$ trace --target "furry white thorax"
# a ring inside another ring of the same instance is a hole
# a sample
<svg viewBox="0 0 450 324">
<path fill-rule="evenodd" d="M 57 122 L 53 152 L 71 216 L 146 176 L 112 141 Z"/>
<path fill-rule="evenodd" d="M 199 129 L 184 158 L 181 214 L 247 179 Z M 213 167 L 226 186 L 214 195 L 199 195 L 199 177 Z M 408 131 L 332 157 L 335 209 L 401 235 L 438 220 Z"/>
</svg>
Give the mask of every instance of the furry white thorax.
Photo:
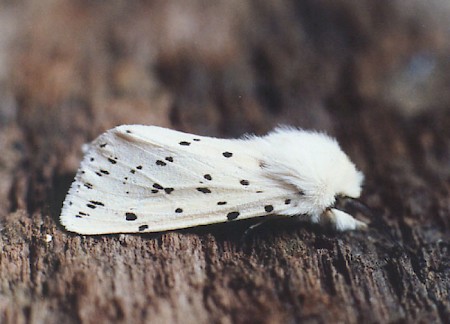
<svg viewBox="0 0 450 324">
<path fill-rule="evenodd" d="M 295 187 L 299 192 L 298 201 L 282 213 L 288 215 L 309 214 L 313 219 L 318 217 L 328 208 L 334 204 L 337 196 L 356 198 L 360 197 L 363 174 L 357 170 L 355 166 L 341 149 L 336 140 L 322 133 L 285 127 L 280 127 L 263 137 L 251 137 L 261 152 L 265 176 L 274 180 L 281 187 Z"/>
</svg>

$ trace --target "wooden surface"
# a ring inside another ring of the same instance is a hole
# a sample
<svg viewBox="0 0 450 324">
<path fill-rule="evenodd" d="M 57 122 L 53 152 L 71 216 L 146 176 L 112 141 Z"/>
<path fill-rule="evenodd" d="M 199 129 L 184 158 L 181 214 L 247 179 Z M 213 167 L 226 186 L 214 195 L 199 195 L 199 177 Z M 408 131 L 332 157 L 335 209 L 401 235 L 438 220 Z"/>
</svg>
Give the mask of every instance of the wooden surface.
<svg viewBox="0 0 450 324">
<path fill-rule="evenodd" d="M 450 209 L 450 85 L 448 4 L 437 0 L 423 8 L 420 1 L 328 1 L 225 1 L 207 5 L 202 1 L 145 3 L 72 1 L 0 2 L 0 323 L 252 323 L 386 323 L 445 323 L 450 317 L 449 217 Z M 371 209 L 374 215 L 355 215 L 372 223 L 367 232 L 331 233 L 310 225 L 277 220 L 260 226 L 248 236 L 242 235 L 254 221 L 244 221 L 149 235 L 106 235 L 90 237 L 67 233 L 58 221 L 61 205 L 81 158 L 81 146 L 112 126 L 129 123 L 153 124 L 205 135 L 235 137 L 247 133 L 263 134 L 279 123 L 324 130 L 335 136 L 366 177 L 362 199 Z"/>
</svg>

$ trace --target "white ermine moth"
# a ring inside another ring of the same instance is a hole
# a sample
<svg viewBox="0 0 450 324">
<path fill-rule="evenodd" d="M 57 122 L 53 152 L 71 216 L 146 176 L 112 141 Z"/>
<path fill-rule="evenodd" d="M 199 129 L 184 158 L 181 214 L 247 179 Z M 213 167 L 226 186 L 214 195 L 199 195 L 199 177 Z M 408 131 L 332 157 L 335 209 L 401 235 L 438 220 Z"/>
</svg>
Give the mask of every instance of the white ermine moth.
<svg viewBox="0 0 450 324">
<path fill-rule="evenodd" d="M 339 146 L 336 140 L 322 133 L 286 127 L 277 128 L 266 136 L 247 136 L 241 139 L 222 139 L 195 135 L 154 126 L 132 125 L 122 125 L 105 132 L 92 142 L 85 151 L 85 155 L 64 202 L 60 218 L 62 224 L 70 231 L 82 234 L 156 232 L 257 217 L 270 214 L 284 216 L 299 216 L 315 223 L 329 223 L 338 231 L 364 228 L 366 224 L 333 207 L 338 197 L 359 198 L 363 176 Z"/>
</svg>

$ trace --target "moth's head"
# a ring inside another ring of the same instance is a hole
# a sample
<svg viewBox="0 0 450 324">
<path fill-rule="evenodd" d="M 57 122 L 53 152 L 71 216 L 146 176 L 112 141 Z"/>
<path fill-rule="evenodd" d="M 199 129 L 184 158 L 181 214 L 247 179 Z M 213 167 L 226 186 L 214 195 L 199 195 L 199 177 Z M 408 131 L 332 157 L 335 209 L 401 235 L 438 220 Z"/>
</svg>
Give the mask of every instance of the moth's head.
<svg viewBox="0 0 450 324">
<path fill-rule="evenodd" d="M 310 212 L 317 213 L 334 204 L 337 197 L 347 197 L 356 198 L 360 197 L 363 175 L 355 166 L 341 149 L 336 140 L 322 133 L 313 132 L 287 128 L 281 128 L 270 134 L 266 138 L 269 145 L 276 150 L 276 160 L 270 159 L 269 171 L 277 178 L 283 182 L 295 187 L 302 195 L 301 199 L 305 201 L 311 208 Z"/>
<path fill-rule="evenodd" d="M 341 150 L 336 141 L 329 138 L 320 136 L 317 140 L 317 146 L 310 148 L 310 153 L 312 158 L 302 165 L 308 172 L 299 171 L 300 179 L 297 185 L 305 187 L 305 196 L 309 197 L 319 209 L 324 209 L 333 205 L 338 197 L 344 197 L 357 198 L 360 196 L 362 183 L 364 178 L 362 173 L 356 169 L 355 165 L 351 162 L 347 155 Z"/>
</svg>

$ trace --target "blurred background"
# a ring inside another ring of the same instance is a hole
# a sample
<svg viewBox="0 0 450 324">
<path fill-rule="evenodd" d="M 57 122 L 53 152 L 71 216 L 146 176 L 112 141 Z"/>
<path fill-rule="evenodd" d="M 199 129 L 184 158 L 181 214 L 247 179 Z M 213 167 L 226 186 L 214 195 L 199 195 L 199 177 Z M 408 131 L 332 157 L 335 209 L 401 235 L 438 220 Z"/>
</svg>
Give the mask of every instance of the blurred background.
<svg viewBox="0 0 450 324">
<path fill-rule="evenodd" d="M 141 123 L 168 126 L 214 135 L 239 135 L 243 132 L 264 132 L 281 122 L 306 127 L 333 128 L 334 115 L 354 113 L 367 109 L 391 110 L 405 118 L 417 118 L 436 110 L 449 111 L 450 93 L 450 2 L 446 0 L 372 0 L 234 1 L 73 1 L 4 1 L 0 2 L 0 125 L 5 126 L 12 120 L 26 120 L 33 110 L 39 110 L 42 117 L 58 114 L 70 116 L 71 127 L 84 129 L 82 114 L 94 119 L 98 128 L 104 128 L 119 123 Z M 56 123 L 52 119 L 53 127 L 67 127 L 66 123 Z M 97 135 L 98 129 L 89 131 Z"/>
</svg>

